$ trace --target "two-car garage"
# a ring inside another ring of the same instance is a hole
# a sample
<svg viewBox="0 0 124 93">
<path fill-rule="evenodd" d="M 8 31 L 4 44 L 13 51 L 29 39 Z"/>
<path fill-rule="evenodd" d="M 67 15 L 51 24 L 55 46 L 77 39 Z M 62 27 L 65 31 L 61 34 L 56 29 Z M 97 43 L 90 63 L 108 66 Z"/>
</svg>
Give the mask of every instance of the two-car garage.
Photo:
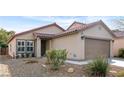
<svg viewBox="0 0 124 93">
<path fill-rule="evenodd" d="M 102 57 L 100 56 L 108 58 L 110 57 L 110 40 L 99 39 L 89 38 L 85 38 L 85 59 L 92 59 L 98 57 Z"/>
</svg>

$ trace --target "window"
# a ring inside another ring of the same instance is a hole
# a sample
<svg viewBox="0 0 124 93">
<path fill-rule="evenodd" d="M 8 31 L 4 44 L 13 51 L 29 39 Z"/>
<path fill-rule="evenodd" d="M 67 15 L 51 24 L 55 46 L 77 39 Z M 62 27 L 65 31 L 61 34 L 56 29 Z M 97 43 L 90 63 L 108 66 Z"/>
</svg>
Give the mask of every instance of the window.
<svg viewBox="0 0 124 93">
<path fill-rule="evenodd" d="M 26 42 L 27 44 L 26 43 L 27 48 L 26 48 L 28 52 L 33 52 L 34 50 L 34 42 L 32 41 L 28 41 Z"/>
<path fill-rule="evenodd" d="M 29 54 L 33 54 L 34 52 L 34 41 L 30 40 L 17 40 L 17 53 L 20 54 L 26 54 L 24 55 Z"/>
<path fill-rule="evenodd" d="M 23 40 L 17 40 L 17 51 L 20 52 L 25 52 L 25 41 Z"/>
</svg>

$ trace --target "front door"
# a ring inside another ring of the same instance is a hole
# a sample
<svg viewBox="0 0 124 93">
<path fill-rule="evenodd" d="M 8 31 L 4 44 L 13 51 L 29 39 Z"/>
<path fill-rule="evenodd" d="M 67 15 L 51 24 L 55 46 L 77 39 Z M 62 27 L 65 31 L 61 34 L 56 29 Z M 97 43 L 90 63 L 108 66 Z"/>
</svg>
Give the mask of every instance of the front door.
<svg viewBox="0 0 124 93">
<path fill-rule="evenodd" d="M 46 40 L 41 40 L 41 56 L 44 56 L 46 52 Z"/>
</svg>

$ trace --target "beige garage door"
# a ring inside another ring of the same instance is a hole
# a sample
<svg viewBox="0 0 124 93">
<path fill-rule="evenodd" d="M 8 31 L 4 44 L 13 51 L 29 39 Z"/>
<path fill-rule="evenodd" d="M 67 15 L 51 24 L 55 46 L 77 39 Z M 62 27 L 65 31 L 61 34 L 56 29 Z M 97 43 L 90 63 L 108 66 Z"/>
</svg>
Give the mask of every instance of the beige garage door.
<svg viewBox="0 0 124 93">
<path fill-rule="evenodd" d="M 87 39 L 89 38 L 85 39 L 85 55 L 86 59 L 93 59 L 100 56 L 105 57 L 107 57 L 107 59 L 110 55 L 110 41 L 109 40 L 105 40 L 93 39 Z"/>
</svg>

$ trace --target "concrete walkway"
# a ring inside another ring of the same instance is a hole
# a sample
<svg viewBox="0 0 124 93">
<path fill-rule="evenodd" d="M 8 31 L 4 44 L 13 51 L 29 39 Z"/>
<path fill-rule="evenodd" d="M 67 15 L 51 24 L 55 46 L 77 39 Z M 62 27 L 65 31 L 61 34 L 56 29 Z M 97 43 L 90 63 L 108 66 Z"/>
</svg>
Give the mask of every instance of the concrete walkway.
<svg viewBox="0 0 124 93">
<path fill-rule="evenodd" d="M 110 61 L 109 59 L 110 64 L 113 65 L 121 67 L 124 67 L 124 59 L 122 58 L 114 58 Z M 82 61 L 78 61 L 66 60 L 66 63 L 74 64 L 79 65 L 84 65 L 89 63 L 93 61 L 92 60 Z"/>
<path fill-rule="evenodd" d="M 117 66 L 124 67 L 124 59 L 122 58 L 113 58 L 110 64 L 113 65 Z"/>
<path fill-rule="evenodd" d="M 87 64 L 91 62 L 91 60 L 83 61 L 78 61 L 66 60 L 65 63 L 68 63 L 78 65 L 83 65 Z"/>
</svg>

